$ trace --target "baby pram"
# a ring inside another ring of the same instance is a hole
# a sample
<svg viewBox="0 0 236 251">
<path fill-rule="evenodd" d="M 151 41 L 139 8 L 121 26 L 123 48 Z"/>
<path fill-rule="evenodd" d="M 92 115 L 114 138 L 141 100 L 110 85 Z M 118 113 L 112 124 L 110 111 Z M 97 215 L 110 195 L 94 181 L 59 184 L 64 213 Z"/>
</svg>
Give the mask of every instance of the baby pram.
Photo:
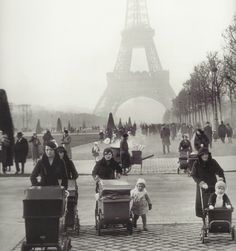
<svg viewBox="0 0 236 251">
<path fill-rule="evenodd" d="M 30 188 L 25 191 L 26 196 L 23 202 L 23 216 L 25 220 L 26 241 L 23 242 L 21 248 L 22 251 L 27 251 L 34 250 L 37 248 L 41 248 L 41 250 L 47 250 L 52 247 L 56 248 L 61 251 L 69 251 L 71 247 L 71 240 L 67 237 L 63 231 L 63 219 L 65 211 L 66 197 L 65 190 L 57 186 L 35 186 Z"/>
<path fill-rule="evenodd" d="M 178 164 L 179 163 L 177 170 L 177 173 L 180 174 L 181 170 L 183 170 L 185 174 L 186 172 L 187 174 L 188 166 L 188 158 L 189 152 L 187 151 L 180 151 L 179 156 Z"/>
<path fill-rule="evenodd" d="M 211 233 L 215 234 L 220 233 L 226 233 L 231 234 L 232 238 L 232 240 L 235 240 L 235 226 L 232 225 L 232 216 L 233 208 L 231 209 L 223 208 L 225 207 L 219 208 L 209 209 L 207 203 L 211 193 L 209 190 L 203 190 L 199 185 L 201 203 L 203 215 L 203 226 L 201 230 L 201 243 L 205 243 L 206 238 L 210 236 L 208 235 Z"/>
<path fill-rule="evenodd" d="M 67 204 L 65 216 L 65 221 L 64 228 L 65 226 L 65 231 L 71 230 L 79 234 L 80 228 L 80 224 L 78 214 L 77 203 L 78 205 L 78 187 L 76 181 L 77 180 L 71 179 L 73 180 L 68 180 L 68 191 Z"/>
<path fill-rule="evenodd" d="M 106 229 L 111 227 L 120 228 L 126 228 L 131 235 L 133 230 L 132 223 L 132 217 L 130 209 L 130 192 L 131 188 L 128 182 L 119 180 L 99 180 L 99 192 L 95 212 L 96 227 L 97 235 L 101 235 L 101 230 Z"/>
</svg>

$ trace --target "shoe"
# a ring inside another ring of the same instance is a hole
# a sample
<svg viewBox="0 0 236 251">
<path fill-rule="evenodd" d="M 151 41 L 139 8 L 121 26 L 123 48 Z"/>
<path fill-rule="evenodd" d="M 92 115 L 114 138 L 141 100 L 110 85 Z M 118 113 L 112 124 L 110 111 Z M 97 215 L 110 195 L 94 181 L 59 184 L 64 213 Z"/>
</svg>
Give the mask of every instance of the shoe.
<svg viewBox="0 0 236 251">
<path fill-rule="evenodd" d="M 133 228 L 137 228 L 137 223 L 133 223 Z"/>
<path fill-rule="evenodd" d="M 148 231 L 147 227 L 143 227 L 143 231 Z"/>
<path fill-rule="evenodd" d="M 15 173 L 16 175 L 19 174 L 19 171 L 16 171 Z"/>
</svg>

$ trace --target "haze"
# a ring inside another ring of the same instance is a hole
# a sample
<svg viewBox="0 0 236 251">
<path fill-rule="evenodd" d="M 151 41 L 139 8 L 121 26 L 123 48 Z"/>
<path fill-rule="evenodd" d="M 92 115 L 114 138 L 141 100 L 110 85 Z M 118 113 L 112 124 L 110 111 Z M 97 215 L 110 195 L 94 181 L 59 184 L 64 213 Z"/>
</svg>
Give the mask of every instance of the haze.
<svg viewBox="0 0 236 251">
<path fill-rule="evenodd" d="M 106 87 L 106 73 L 113 70 L 119 49 L 121 38 L 120 33 L 124 27 L 126 0 L 0 0 L 0 87 L 7 91 L 9 100 L 17 104 L 27 103 L 32 104 L 38 104 L 48 107 L 72 108 L 80 110 L 81 108 L 92 111 Z M 231 22 L 236 9 L 236 2 L 232 0 L 147 0 L 150 23 L 156 34 L 154 39 L 163 68 L 170 71 L 170 83 L 177 94 L 188 77 L 194 66 L 206 58 L 207 51 L 220 51 L 224 43 L 221 34 Z M 117 113 L 119 116 L 132 114 L 132 104 L 142 116 L 151 104 L 155 111 L 158 118 L 157 111 L 163 114 L 165 108 L 154 101 L 142 98 L 128 102 L 120 107 Z M 141 54 L 137 54 L 133 59 L 132 70 L 145 70 L 146 63 Z M 153 119 L 153 113 L 149 116 Z"/>
</svg>

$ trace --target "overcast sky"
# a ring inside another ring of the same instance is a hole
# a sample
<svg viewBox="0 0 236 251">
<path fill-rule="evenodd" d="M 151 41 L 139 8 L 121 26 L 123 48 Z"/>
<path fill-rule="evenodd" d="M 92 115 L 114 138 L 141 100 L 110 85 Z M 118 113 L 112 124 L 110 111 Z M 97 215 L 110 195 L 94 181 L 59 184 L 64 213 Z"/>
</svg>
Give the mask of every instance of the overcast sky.
<svg viewBox="0 0 236 251">
<path fill-rule="evenodd" d="M 19 104 L 24 103 L 49 105 L 53 102 L 55 106 L 60 105 L 79 107 L 84 107 L 92 110 L 106 87 L 106 73 L 113 70 L 118 53 L 121 39 L 120 33 L 124 27 L 126 0 L 0 0 L 0 87 L 6 89 L 10 101 Z M 163 68 L 170 71 L 170 83 L 177 94 L 182 85 L 188 78 L 194 66 L 206 57 L 207 52 L 221 49 L 224 44 L 221 34 L 231 22 L 236 9 L 236 0 L 147 0 L 150 23 L 156 34 L 154 39 Z M 135 66 L 141 70 L 142 63 L 136 60 Z"/>
</svg>

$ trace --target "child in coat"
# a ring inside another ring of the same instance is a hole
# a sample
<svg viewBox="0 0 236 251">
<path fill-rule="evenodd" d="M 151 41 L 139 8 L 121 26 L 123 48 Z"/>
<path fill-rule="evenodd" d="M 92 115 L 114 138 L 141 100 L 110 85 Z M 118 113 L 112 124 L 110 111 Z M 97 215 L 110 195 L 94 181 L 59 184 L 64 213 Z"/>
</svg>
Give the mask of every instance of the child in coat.
<svg viewBox="0 0 236 251">
<path fill-rule="evenodd" d="M 226 184 L 221 180 L 220 180 L 216 183 L 215 188 L 215 192 L 210 195 L 208 203 L 209 209 L 219 208 L 222 207 L 226 207 L 227 209 L 231 209 L 232 207 L 232 205 L 228 197 L 225 192 L 226 188 Z"/>
<path fill-rule="evenodd" d="M 99 156 L 100 150 L 98 142 L 94 142 L 94 144 L 92 148 L 92 154 L 95 159 L 95 162 L 98 162 L 99 160 Z"/>
<path fill-rule="evenodd" d="M 132 211 L 134 215 L 133 222 L 133 227 L 136 228 L 137 226 L 137 221 L 139 217 L 140 216 L 141 216 L 143 224 L 143 230 L 145 231 L 149 230 L 147 228 L 147 219 L 146 215 L 148 211 L 152 209 L 152 204 L 146 189 L 146 183 L 144 179 L 139 178 L 134 189 L 132 190 L 131 191 L 131 211 Z"/>
</svg>

